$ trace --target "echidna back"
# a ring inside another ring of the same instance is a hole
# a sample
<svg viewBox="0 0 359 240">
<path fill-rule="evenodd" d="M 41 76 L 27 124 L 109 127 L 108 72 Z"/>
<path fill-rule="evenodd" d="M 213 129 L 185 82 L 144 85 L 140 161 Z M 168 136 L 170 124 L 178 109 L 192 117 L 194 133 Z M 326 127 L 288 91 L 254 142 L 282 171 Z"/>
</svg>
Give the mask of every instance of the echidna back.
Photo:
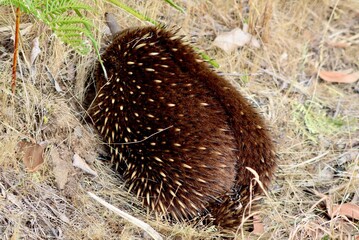
<svg viewBox="0 0 359 240">
<path fill-rule="evenodd" d="M 90 110 L 90 114 L 98 130 L 111 147 L 112 159 L 114 163 L 124 165 L 124 176 L 130 189 L 151 209 L 165 214 L 169 213 L 175 219 L 182 220 L 209 213 L 217 224 L 222 226 L 238 224 L 239 218 L 233 210 L 239 204 L 237 195 L 248 191 L 252 175 L 245 167 L 250 167 L 258 173 L 265 186 L 269 183 L 275 163 L 273 159 L 272 144 L 262 121 L 258 115 L 238 92 L 224 79 L 213 73 L 191 48 L 185 44 L 172 33 L 161 28 L 147 27 L 126 30 L 118 34 L 103 56 L 104 64 L 107 70 L 108 80 L 106 80 L 100 67 L 96 73 L 97 96 Z"/>
</svg>

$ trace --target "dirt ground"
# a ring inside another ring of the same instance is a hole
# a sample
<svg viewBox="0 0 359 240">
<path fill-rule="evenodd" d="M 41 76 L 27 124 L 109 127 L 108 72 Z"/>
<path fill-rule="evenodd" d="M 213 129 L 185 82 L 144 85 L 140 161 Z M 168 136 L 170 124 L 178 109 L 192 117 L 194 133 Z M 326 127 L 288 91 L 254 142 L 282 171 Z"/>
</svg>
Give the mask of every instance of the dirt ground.
<svg viewBox="0 0 359 240">
<path fill-rule="evenodd" d="M 267 122 L 276 146 L 278 161 L 276 177 L 267 193 L 261 208 L 264 230 L 262 234 L 256 235 L 241 228 L 234 234 L 222 234 L 214 227 L 201 226 L 196 228 L 185 223 L 174 225 L 161 221 L 143 209 L 136 198 L 128 193 L 120 176 L 111 170 L 106 161 L 106 153 L 103 142 L 91 126 L 84 121 L 85 111 L 81 106 L 86 88 L 86 82 L 97 61 L 94 51 L 84 56 L 79 55 L 57 38 L 48 27 L 31 16 L 24 14 L 21 19 L 21 33 L 17 74 L 17 86 L 15 96 L 11 92 L 11 74 L 15 20 L 15 10 L 9 7 L 0 6 L 0 239 L 151 239 L 144 231 L 111 212 L 90 198 L 87 192 L 92 192 L 115 206 L 148 223 L 166 239 L 220 239 L 227 237 L 242 239 L 359 239 L 359 224 L 354 212 L 358 213 L 359 195 L 359 81 L 340 83 L 323 80 L 324 71 L 341 72 L 339 79 L 359 71 L 359 0 L 285 1 L 281 0 L 261 1 L 237 1 L 233 0 L 193 1 L 180 0 L 174 1 L 185 9 L 185 15 L 161 0 L 135 1 L 123 1 L 153 19 L 172 25 L 181 27 L 180 33 L 189 37 L 195 47 L 202 50 L 219 64 L 218 72 L 238 87 L 239 91 L 255 106 Z M 103 48 L 109 41 L 108 32 L 103 16 L 106 11 L 113 13 L 123 28 L 148 25 L 120 9 L 102 1 L 87 1 L 81 1 L 94 7 L 95 11 L 88 16 L 99 31 L 94 33 L 95 39 Z M 247 22 L 250 33 L 259 40 L 260 46 L 245 45 L 228 53 L 212 45 L 215 37 L 238 27 L 242 28 Z M 21 141 L 47 144 L 44 154 L 44 163 L 34 172 L 27 171 L 18 147 Z M 93 176 L 73 166 L 72 160 L 75 153 L 84 159 L 98 175 Z M 38 36 L 41 52 L 33 65 L 29 60 L 33 40 Z"/>
</svg>

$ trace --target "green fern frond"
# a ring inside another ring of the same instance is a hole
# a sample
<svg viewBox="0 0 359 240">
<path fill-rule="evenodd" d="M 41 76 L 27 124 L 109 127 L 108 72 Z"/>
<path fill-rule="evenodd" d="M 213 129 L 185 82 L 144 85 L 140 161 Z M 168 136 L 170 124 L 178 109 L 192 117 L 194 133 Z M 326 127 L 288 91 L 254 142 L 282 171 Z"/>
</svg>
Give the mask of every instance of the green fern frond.
<svg viewBox="0 0 359 240">
<path fill-rule="evenodd" d="M 96 49 L 98 49 L 97 42 L 91 40 L 93 37 L 91 29 L 93 29 L 92 23 L 87 19 L 82 16 L 81 12 L 91 11 L 93 9 L 88 6 L 76 0 L 71 0 L 51 1 L 47 0 L 45 4 L 47 6 L 43 11 L 43 16 L 42 20 L 49 25 L 56 35 L 64 42 L 71 46 L 81 54 L 87 54 L 90 50 L 90 45 L 88 40 L 89 38 Z M 73 13 L 71 15 L 70 13 L 72 9 Z"/>
<path fill-rule="evenodd" d="M 44 13 L 45 13 L 48 15 L 59 15 L 64 13 L 68 11 L 69 10 L 75 10 L 73 9 L 81 10 L 90 11 L 93 9 L 92 8 L 85 4 L 83 4 L 79 2 L 66 0 L 67 1 L 47 1 L 44 7 L 45 7 Z"/>
<path fill-rule="evenodd" d="M 89 39 L 98 54 L 98 45 L 92 34 L 93 26 L 91 22 L 86 18 L 83 17 L 82 12 L 92 11 L 92 8 L 78 0 L 25 0 L 3 0 L 0 4 L 8 5 L 12 5 L 20 8 L 23 12 L 34 15 L 38 19 L 48 25 L 55 34 L 64 42 L 68 44 L 77 51 L 82 54 L 86 54 L 92 49 L 89 43 Z"/>
<path fill-rule="evenodd" d="M 13 6 L 19 7 L 22 12 L 31 13 L 35 15 L 36 15 L 36 9 L 33 3 L 33 1 L 29 0 L 0 0 L 0 5 L 4 5 Z"/>
<path fill-rule="evenodd" d="M 327 135 L 332 135 L 342 131 L 345 124 L 344 118 L 340 117 L 329 117 L 321 104 L 307 101 L 305 104 L 297 103 L 293 104 L 294 109 L 293 114 L 293 118 L 295 122 L 300 133 L 304 135 L 309 139 L 317 143 L 317 139 L 320 134 Z"/>
<path fill-rule="evenodd" d="M 304 105 L 300 103 L 293 103 L 293 109 L 294 107 L 293 114 L 293 120 L 296 125 L 296 129 L 300 135 L 303 135 L 308 139 L 316 143 L 317 143 L 317 137 L 309 132 L 307 128 L 303 117 L 306 113 L 306 109 Z"/>
</svg>

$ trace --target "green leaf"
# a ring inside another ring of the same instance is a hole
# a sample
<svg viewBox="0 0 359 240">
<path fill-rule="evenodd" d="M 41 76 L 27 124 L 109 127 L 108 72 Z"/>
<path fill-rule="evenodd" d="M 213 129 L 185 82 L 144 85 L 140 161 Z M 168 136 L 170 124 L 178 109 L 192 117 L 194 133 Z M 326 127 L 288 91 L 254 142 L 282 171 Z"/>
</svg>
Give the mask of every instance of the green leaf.
<svg viewBox="0 0 359 240">
<path fill-rule="evenodd" d="M 219 68 L 219 64 L 212 58 L 210 57 L 205 53 L 201 51 L 199 51 L 199 49 L 195 47 L 194 48 L 197 52 L 202 58 L 204 60 L 214 67 L 217 68 Z"/>
<path fill-rule="evenodd" d="M 106 0 L 109 2 L 119 7 L 125 11 L 129 13 L 137 18 L 142 21 L 146 21 L 151 23 L 155 25 L 156 25 L 160 24 L 156 21 L 148 17 L 143 14 L 140 13 L 134 9 L 123 3 L 117 0 Z"/>
<path fill-rule="evenodd" d="M 185 13 L 185 10 L 181 7 L 175 3 L 171 0 L 163 0 L 166 2 L 176 9 L 183 13 Z"/>
</svg>

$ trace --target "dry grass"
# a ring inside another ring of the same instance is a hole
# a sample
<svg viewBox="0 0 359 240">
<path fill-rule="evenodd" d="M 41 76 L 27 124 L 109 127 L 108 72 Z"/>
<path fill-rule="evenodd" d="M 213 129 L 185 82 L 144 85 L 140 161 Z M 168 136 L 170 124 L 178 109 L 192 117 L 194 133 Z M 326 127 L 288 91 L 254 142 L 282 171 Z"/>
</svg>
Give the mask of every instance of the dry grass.
<svg viewBox="0 0 359 240">
<path fill-rule="evenodd" d="M 328 84 L 318 78 L 319 69 L 334 70 L 359 69 L 359 2 L 355 0 L 287 1 L 280 0 L 264 1 L 257 0 L 239 4 L 234 1 L 176 1 L 187 9 L 187 14 L 182 14 L 158 0 L 143 1 L 126 1 L 141 12 L 147 13 L 149 17 L 182 27 L 181 33 L 197 41 L 196 46 L 207 51 L 220 65 L 219 70 L 231 81 L 240 85 L 240 90 L 261 112 L 271 127 L 277 148 L 279 167 L 262 209 L 265 231 L 262 236 L 256 236 L 240 229 L 236 238 L 265 239 L 352 239 L 359 234 L 359 222 L 343 216 L 329 218 L 323 200 L 317 192 L 325 194 L 332 203 L 340 204 L 346 202 L 359 203 L 359 138 L 358 125 L 359 109 L 359 82 L 352 84 Z M 12 9 L 2 7 L 0 11 L 0 230 L 0 239 L 143 239 L 149 238 L 142 231 L 118 217 L 95 202 L 86 195 L 87 190 L 95 193 L 114 205 L 149 223 L 168 239 L 219 239 L 223 236 L 212 227 L 195 229 L 185 224 L 171 225 L 157 220 L 141 208 L 137 200 L 127 193 L 120 176 L 113 173 L 105 163 L 95 158 L 102 149 L 101 141 L 91 128 L 82 122 L 83 112 L 80 106 L 83 97 L 85 81 L 95 62 L 95 55 L 79 56 L 58 41 L 44 25 L 27 16 L 22 17 L 24 27 L 21 39 L 17 93 L 14 97 L 10 93 L 11 62 L 14 13 Z M 262 46 L 258 49 L 245 48 L 228 55 L 210 45 L 217 33 L 241 26 L 243 22 L 248 22 L 252 33 L 262 37 Z M 50 143 L 44 166 L 36 173 L 27 173 L 16 154 L 16 144 L 22 139 L 40 141 L 46 140 Z M 106 11 L 114 12 L 123 28 L 144 24 L 112 6 L 98 4 L 96 15 L 92 16 L 95 25 L 105 32 L 102 14 Z M 56 149 L 62 158 L 64 167 L 68 169 L 68 181 L 63 190 L 57 189 L 51 149 Z M 31 49 L 31 42 L 34 37 L 39 37 L 42 52 L 36 64 L 36 74 L 30 77 L 27 57 Z M 88 161 L 99 174 L 96 179 L 72 167 L 71 159 L 75 152 Z M 64 92 L 58 93 L 51 82 L 48 72 L 59 82 Z M 332 46 L 339 42 L 349 43 L 343 48 Z M 103 37 L 102 32 L 96 36 L 99 43 Z M 11 31 L 4 30 L 4 26 L 11 26 Z"/>
</svg>

